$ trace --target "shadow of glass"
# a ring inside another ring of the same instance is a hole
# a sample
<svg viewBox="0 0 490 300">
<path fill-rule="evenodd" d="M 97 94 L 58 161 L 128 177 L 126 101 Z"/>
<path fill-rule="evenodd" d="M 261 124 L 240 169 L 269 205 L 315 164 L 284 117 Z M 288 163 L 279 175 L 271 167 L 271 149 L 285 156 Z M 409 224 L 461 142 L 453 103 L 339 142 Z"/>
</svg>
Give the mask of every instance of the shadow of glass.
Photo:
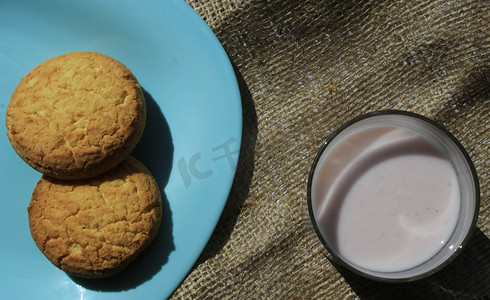
<svg viewBox="0 0 490 300">
<path fill-rule="evenodd" d="M 448 265 L 443 269 L 429 277 L 417 281 L 405 283 L 386 283 L 370 280 L 360 276 L 331 261 L 332 265 L 337 269 L 359 297 L 362 299 L 487 299 L 490 295 L 490 258 L 487 253 L 490 253 L 490 241 L 486 236 L 479 228 L 475 228 L 470 240 L 461 253 Z"/>
<path fill-rule="evenodd" d="M 173 224 L 172 217 L 168 200 L 164 192 L 164 189 L 168 182 L 172 165 L 174 149 L 169 127 L 158 105 L 149 93 L 143 90 L 146 102 L 147 114 L 145 129 L 140 141 L 131 154 L 140 160 L 151 171 L 159 186 L 162 197 L 162 222 L 157 236 L 151 245 L 125 269 L 121 272 L 111 277 L 98 279 L 82 278 L 71 276 L 72 280 L 87 289 L 99 291 L 120 291 L 132 289 L 151 279 L 168 261 L 170 253 L 175 250 L 172 231 Z"/>
</svg>

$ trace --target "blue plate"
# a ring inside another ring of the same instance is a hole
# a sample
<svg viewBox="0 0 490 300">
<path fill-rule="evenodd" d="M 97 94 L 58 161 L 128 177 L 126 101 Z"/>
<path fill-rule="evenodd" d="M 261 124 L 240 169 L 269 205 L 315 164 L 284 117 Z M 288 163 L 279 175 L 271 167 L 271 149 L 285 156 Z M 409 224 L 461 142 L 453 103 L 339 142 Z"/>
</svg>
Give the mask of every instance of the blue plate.
<svg viewBox="0 0 490 300">
<path fill-rule="evenodd" d="M 25 164 L 12 149 L 7 138 L 5 125 L 0 125 L 0 188 L 1 192 L 0 229 L 0 299 L 161 299 L 170 296 L 187 274 L 201 253 L 216 225 L 228 196 L 233 181 L 240 148 L 242 120 L 240 94 L 232 66 L 220 44 L 212 32 L 194 11 L 182 0 L 120 1 L 69 1 L 3 0 L 0 4 L 0 114 L 3 121 L 9 99 L 20 79 L 41 62 L 63 53 L 82 50 L 97 51 L 116 58 L 128 66 L 139 80 L 145 92 L 148 114 L 145 132 L 133 154 L 145 163 L 155 176 L 162 190 L 164 218 L 159 234 L 152 246 L 119 275 L 105 279 L 80 279 L 68 276 L 50 263 L 36 247 L 30 235 L 26 209 L 40 174 Z"/>
</svg>

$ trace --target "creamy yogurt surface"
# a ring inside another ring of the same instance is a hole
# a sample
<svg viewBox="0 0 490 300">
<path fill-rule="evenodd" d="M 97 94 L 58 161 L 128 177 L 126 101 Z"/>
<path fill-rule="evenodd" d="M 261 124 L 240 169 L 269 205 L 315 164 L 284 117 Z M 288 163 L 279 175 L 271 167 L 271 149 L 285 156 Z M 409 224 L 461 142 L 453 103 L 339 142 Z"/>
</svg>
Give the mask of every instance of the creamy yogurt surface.
<svg viewBox="0 0 490 300">
<path fill-rule="evenodd" d="M 324 151 L 317 164 L 312 184 L 312 208 L 321 234 L 336 254 L 351 264 L 371 271 L 394 272 L 406 270 L 416 266 L 431 258 L 440 250 L 451 235 L 457 223 L 460 206 L 460 191 L 457 175 L 451 163 L 433 143 L 414 130 L 403 127 L 380 125 L 372 125 L 366 128 L 358 129 L 341 137 Z"/>
</svg>

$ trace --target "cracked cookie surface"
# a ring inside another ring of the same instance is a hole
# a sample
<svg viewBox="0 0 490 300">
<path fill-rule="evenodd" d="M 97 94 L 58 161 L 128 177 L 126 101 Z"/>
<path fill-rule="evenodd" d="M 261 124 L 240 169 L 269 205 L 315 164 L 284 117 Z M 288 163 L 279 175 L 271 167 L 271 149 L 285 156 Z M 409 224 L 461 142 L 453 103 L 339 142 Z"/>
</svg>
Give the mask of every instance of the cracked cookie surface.
<svg viewBox="0 0 490 300">
<path fill-rule="evenodd" d="M 162 208 L 161 195 L 155 179 L 141 162 L 130 156 L 115 168 L 97 177 L 81 180 L 65 181 L 43 176 L 35 187 L 28 210 L 29 225 L 32 237 L 38 247 L 53 264 L 69 274 L 81 277 L 105 277 L 120 272 L 151 243 L 157 234 L 162 219 Z"/>
<path fill-rule="evenodd" d="M 96 52 L 82 51 L 64 54 L 48 60 L 33 69 L 22 79 L 12 95 L 8 105 L 6 118 L 7 134 L 14 149 L 24 161 L 37 170 L 52 177 L 63 179 L 78 179 L 91 177 L 103 173 L 116 165 L 129 155 L 139 141 L 144 128 L 146 116 L 146 107 L 142 90 L 137 80 L 130 70 L 117 60 Z"/>
</svg>

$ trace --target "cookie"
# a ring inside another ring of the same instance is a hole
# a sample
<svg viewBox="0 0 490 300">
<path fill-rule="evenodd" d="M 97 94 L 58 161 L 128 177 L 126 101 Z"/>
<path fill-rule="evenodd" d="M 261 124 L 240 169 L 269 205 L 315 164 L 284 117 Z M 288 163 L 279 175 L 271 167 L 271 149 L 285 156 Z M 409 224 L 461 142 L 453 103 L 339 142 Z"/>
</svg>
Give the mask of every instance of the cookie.
<svg viewBox="0 0 490 300">
<path fill-rule="evenodd" d="M 139 141 L 145 126 L 146 108 L 142 89 L 132 72 L 121 63 L 111 57 L 95 52 L 82 51 L 64 54 L 45 61 L 27 74 L 20 82 L 12 95 L 8 105 L 6 118 L 7 134 L 12 146 L 19 156 L 33 168 L 49 176 L 60 179 L 79 179 L 93 177 L 110 169 L 127 157 Z"/>
<path fill-rule="evenodd" d="M 162 201 L 157 182 L 143 164 L 130 155 L 126 160 L 106 173 L 89 179 L 66 181 L 43 176 L 35 187 L 28 210 L 28 218 L 31 235 L 36 245 L 53 264 L 70 275 L 92 278 L 112 276 L 122 270 L 152 242 L 157 234 L 162 219 Z"/>
</svg>

